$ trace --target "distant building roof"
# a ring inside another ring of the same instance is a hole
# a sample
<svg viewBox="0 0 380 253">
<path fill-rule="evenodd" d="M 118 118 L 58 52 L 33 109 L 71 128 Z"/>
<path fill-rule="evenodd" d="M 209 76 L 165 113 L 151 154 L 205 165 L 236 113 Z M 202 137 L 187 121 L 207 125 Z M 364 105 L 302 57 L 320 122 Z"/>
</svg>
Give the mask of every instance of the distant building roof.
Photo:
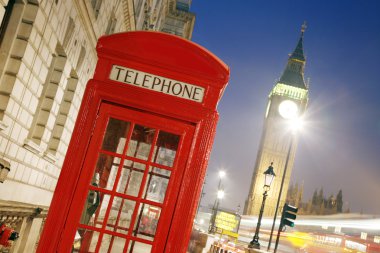
<svg viewBox="0 0 380 253">
<path fill-rule="evenodd" d="M 177 0 L 176 7 L 177 10 L 186 11 L 184 12 L 189 12 L 191 3 L 191 0 Z"/>
</svg>

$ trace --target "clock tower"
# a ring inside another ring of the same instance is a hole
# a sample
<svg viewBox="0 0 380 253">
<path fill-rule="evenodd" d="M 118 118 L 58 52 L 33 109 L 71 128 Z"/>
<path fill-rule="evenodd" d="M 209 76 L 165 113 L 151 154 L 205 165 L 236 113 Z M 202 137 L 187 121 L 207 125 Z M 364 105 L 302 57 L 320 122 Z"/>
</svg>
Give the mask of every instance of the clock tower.
<svg viewBox="0 0 380 253">
<path fill-rule="evenodd" d="M 264 125 L 248 196 L 245 203 L 244 214 L 249 215 L 258 215 L 260 210 L 263 197 L 264 173 L 272 162 L 276 176 L 268 193 L 264 211 L 264 216 L 270 216 L 274 215 L 278 197 L 280 192 L 282 177 L 286 172 L 283 184 L 282 194 L 279 207 L 281 208 L 284 204 L 294 162 L 297 143 L 297 137 L 296 133 L 291 131 L 290 127 L 291 123 L 300 118 L 306 110 L 308 99 L 308 86 L 305 82 L 304 77 L 304 69 L 306 61 L 303 50 L 303 37 L 306 26 L 304 24 L 301 29 L 301 34 L 297 45 L 292 54 L 290 54 L 286 67 L 281 77 L 270 92 L 264 120 Z"/>
</svg>

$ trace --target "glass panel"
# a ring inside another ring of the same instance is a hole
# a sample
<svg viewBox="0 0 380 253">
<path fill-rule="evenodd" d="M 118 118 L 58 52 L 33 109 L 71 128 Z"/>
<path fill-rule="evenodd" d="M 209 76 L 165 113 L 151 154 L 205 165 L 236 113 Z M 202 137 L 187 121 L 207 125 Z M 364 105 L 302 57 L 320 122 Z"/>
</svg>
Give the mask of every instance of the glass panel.
<svg viewBox="0 0 380 253">
<path fill-rule="evenodd" d="M 170 177 L 171 173 L 171 171 L 155 167 L 151 167 L 149 171 L 149 174 L 145 189 L 144 190 L 144 198 L 148 200 L 154 201 L 159 203 L 163 203 L 165 198 L 166 192 Z"/>
<path fill-rule="evenodd" d="M 97 242 L 98 242 L 99 233 L 94 231 L 88 230 L 81 230 L 79 228 L 75 236 L 73 245 L 72 252 L 95 252 Z"/>
<path fill-rule="evenodd" d="M 80 221 L 81 224 L 83 224 L 96 227 L 101 228 L 109 201 L 110 199 L 110 195 L 105 194 L 98 191 L 89 191 L 87 199 L 85 203 L 85 204 Z"/>
<path fill-rule="evenodd" d="M 173 165 L 178 147 L 180 136 L 162 131 L 160 131 L 155 149 L 155 154 L 153 158 L 153 162 L 167 166 L 172 167 Z"/>
<path fill-rule="evenodd" d="M 134 236 L 148 240 L 153 241 L 156 231 L 161 212 L 161 208 L 147 204 L 141 203 L 139 209 L 138 214 L 138 218 L 134 226 L 133 236 Z"/>
<path fill-rule="evenodd" d="M 123 252 L 124 247 L 125 245 L 126 239 L 114 236 L 108 234 L 104 234 L 99 252 L 103 253 L 118 253 Z"/>
<path fill-rule="evenodd" d="M 139 242 L 131 241 L 128 248 L 128 253 L 150 253 L 152 248 L 152 245 L 146 244 Z"/>
<path fill-rule="evenodd" d="M 126 240 L 123 238 L 115 236 L 111 236 L 111 240 L 110 244 L 112 248 L 111 249 L 110 253 L 118 253 L 123 252 Z M 109 236 L 111 235 L 106 235 Z"/>
<path fill-rule="evenodd" d="M 96 227 L 97 227 L 101 228 L 104 220 L 107 208 L 110 201 L 110 198 L 111 196 L 107 194 L 102 194 L 102 193 L 99 195 L 103 196 L 101 203 L 100 209 L 97 211 L 96 216 L 95 223 Z"/>
<path fill-rule="evenodd" d="M 100 243 L 100 247 L 98 252 L 101 253 L 107 253 L 110 247 L 110 244 L 111 236 L 107 234 L 103 234 L 103 237 Z"/>
<path fill-rule="evenodd" d="M 100 188 L 104 188 L 108 190 L 112 190 L 116 179 L 118 168 L 120 164 L 120 158 L 104 154 L 100 154 L 97 163 L 95 170 L 95 171 L 91 184 Z"/>
<path fill-rule="evenodd" d="M 107 225 L 106 229 L 113 231 L 119 232 L 120 233 L 127 234 L 128 232 L 129 227 L 132 215 L 136 204 L 135 201 L 119 198 L 121 197 L 115 197 L 113 201 L 110 213 L 108 218 Z"/>
<path fill-rule="evenodd" d="M 123 168 L 122 167 L 121 177 L 118 184 L 117 188 L 117 192 L 137 197 L 139 192 L 142 181 L 143 176 L 146 165 L 128 160 L 125 160 Z"/>
<path fill-rule="evenodd" d="M 80 223 L 83 224 L 91 226 L 101 227 L 109 200 L 110 196 L 97 191 L 90 190 L 87 197 L 82 213 L 81 220 L 80 218 Z"/>
<path fill-rule="evenodd" d="M 129 142 L 128 146 L 127 155 L 131 157 L 135 157 L 143 160 L 147 160 L 148 158 L 155 131 L 155 129 L 150 128 L 139 125 L 135 125 L 132 135 L 131 139 Z"/>
<path fill-rule="evenodd" d="M 123 151 L 125 145 L 126 139 L 130 126 L 130 122 L 126 122 L 118 119 L 110 118 L 107 127 L 104 137 L 102 147 L 103 150 L 114 152 L 121 154 Z"/>
</svg>

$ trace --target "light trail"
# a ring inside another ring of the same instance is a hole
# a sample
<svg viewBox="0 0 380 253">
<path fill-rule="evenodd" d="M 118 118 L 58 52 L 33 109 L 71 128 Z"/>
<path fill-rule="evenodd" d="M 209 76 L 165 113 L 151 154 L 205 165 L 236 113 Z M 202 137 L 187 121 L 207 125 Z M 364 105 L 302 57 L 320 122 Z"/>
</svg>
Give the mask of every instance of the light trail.
<svg viewBox="0 0 380 253">
<path fill-rule="evenodd" d="M 307 226 L 330 227 L 338 227 L 343 228 L 358 229 L 376 231 L 380 231 L 380 218 L 371 218 L 367 216 L 361 218 L 357 215 L 347 216 L 339 215 L 341 216 L 335 216 L 330 216 L 298 216 L 295 222 L 295 226 Z M 241 221 L 240 228 L 248 228 L 255 227 L 257 222 L 257 217 L 243 216 Z M 273 218 L 262 218 L 262 225 L 271 225 L 273 221 Z M 279 225 L 279 219 L 277 219 L 276 225 Z"/>
</svg>

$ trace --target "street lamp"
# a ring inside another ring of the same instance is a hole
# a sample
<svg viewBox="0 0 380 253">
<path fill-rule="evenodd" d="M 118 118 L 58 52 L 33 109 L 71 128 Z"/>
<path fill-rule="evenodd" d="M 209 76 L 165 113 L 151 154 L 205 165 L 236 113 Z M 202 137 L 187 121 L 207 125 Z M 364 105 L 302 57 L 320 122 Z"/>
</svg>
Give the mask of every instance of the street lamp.
<svg viewBox="0 0 380 253">
<path fill-rule="evenodd" d="M 288 149 L 287 154 L 284 171 L 282 177 L 282 179 L 276 206 L 273 222 L 272 226 L 269 240 L 267 249 L 268 251 L 270 250 L 273 233 L 276 221 L 279 204 L 281 199 L 284 182 L 288 167 L 289 160 L 292 148 L 293 148 L 293 144 L 295 137 L 296 132 L 300 129 L 302 128 L 303 124 L 302 118 L 301 118 L 296 115 L 291 117 L 287 117 L 283 116 L 283 117 L 288 119 L 288 122 L 291 129 L 290 128 L 291 133 L 290 136 L 290 141 Z"/>
<path fill-rule="evenodd" d="M 224 190 L 219 190 L 217 194 L 217 199 L 223 199 L 224 197 Z"/>
<path fill-rule="evenodd" d="M 275 174 L 273 168 L 273 161 L 270 166 L 268 168 L 264 173 L 265 177 L 264 182 L 264 188 L 263 199 L 261 207 L 257 224 L 255 234 L 252 241 L 249 243 L 248 248 L 253 248 L 260 249 L 259 236 L 259 232 L 261 224 L 261 220 L 263 215 L 264 208 L 266 199 L 268 195 L 267 193 L 269 190 L 275 176 Z"/>
<path fill-rule="evenodd" d="M 211 217 L 209 229 L 210 234 L 215 232 L 215 223 L 217 212 L 219 208 L 219 200 L 221 200 L 224 196 L 224 191 L 222 188 L 222 183 L 221 185 L 222 179 L 226 173 L 223 171 L 219 171 L 218 176 L 219 174 L 219 181 L 218 188 L 217 197 L 214 203 L 213 209 L 213 213 Z"/>
</svg>

